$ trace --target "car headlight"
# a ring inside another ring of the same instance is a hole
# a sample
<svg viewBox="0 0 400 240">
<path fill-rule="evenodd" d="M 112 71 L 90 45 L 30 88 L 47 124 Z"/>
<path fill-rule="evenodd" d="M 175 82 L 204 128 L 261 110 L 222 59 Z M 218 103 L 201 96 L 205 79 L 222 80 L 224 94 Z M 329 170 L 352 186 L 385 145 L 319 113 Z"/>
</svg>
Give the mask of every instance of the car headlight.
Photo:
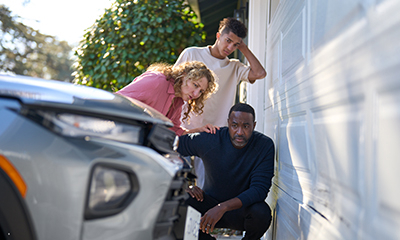
<svg viewBox="0 0 400 240">
<path fill-rule="evenodd" d="M 154 147 L 154 148 L 160 152 L 166 153 L 175 152 L 178 147 L 179 137 L 171 130 L 159 125 L 154 125 L 156 126 L 153 126 L 148 136 L 148 140 Z"/>
<path fill-rule="evenodd" d="M 53 131 L 59 134 L 70 137 L 80 137 L 85 138 L 96 137 L 108 139 L 123 142 L 138 144 L 142 143 L 144 137 L 143 126 L 123 123 L 117 121 L 95 117 L 81 115 L 69 113 L 58 113 L 41 111 L 37 111 L 36 114 L 42 118 L 41 124 Z"/>
<path fill-rule="evenodd" d="M 139 190 L 139 184 L 136 175 L 131 171 L 114 165 L 96 164 L 92 170 L 89 186 L 89 190 L 86 203 L 85 215 L 85 219 L 90 219 L 108 216 L 116 214 L 122 211 L 133 199 L 137 194 Z"/>
</svg>

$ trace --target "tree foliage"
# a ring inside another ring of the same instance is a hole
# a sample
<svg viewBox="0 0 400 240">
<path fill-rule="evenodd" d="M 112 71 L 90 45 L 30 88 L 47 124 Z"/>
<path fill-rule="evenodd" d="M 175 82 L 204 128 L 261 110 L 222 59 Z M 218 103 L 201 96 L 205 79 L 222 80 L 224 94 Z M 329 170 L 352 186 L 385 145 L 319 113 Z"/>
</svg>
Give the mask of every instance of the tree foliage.
<svg viewBox="0 0 400 240">
<path fill-rule="evenodd" d="M 72 48 L 64 41 L 59 41 L 53 36 L 43 34 L 36 30 L 18 21 L 19 17 L 12 16 L 11 12 L 5 5 L 0 5 L 0 70 L 4 72 L 9 72 L 17 74 L 56 80 L 72 81 L 72 67 L 73 62 L 70 57 L 71 57 Z"/>
<path fill-rule="evenodd" d="M 203 24 L 196 22 L 197 17 L 189 5 L 180 0 L 137 0 L 133 1 L 123 0 L 117 0 L 92 27 L 88 29 L 75 53 L 77 57 L 75 77 L 75 82 L 86 85 L 113 91 L 117 90 L 129 83 L 137 76 L 144 72 L 149 65 L 156 62 L 174 63 L 180 53 L 185 47 L 200 44 L 205 38 L 205 34 L 202 30 Z"/>
</svg>

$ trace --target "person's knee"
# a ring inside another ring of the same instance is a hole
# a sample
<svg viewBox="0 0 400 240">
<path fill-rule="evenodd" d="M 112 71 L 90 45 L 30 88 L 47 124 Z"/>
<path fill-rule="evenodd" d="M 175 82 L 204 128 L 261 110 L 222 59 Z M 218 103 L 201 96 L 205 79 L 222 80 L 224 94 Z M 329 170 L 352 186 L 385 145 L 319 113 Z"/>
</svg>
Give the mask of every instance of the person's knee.
<svg viewBox="0 0 400 240">
<path fill-rule="evenodd" d="M 261 203 L 256 203 L 246 208 L 245 217 L 244 227 L 246 232 L 245 238 L 242 239 L 257 239 L 261 238 L 266 231 L 267 231 L 270 226 L 272 218 L 271 214 L 271 210 L 267 203 L 263 202 L 259 202 Z"/>
<path fill-rule="evenodd" d="M 270 224 L 272 219 L 271 210 L 267 203 L 263 202 L 261 203 L 256 203 L 248 207 L 247 215 L 246 218 L 252 218 L 253 220 L 254 221 L 264 225 L 268 228 Z"/>
<path fill-rule="evenodd" d="M 185 202 L 187 206 L 191 206 L 192 207 L 198 211 L 201 211 L 199 210 L 201 207 L 201 202 L 197 201 L 197 199 L 196 198 L 192 198 L 188 193 L 189 197 L 188 197 Z"/>
<path fill-rule="evenodd" d="M 189 195 L 185 203 L 189 206 L 193 207 L 195 209 L 201 213 L 202 215 L 210 209 L 218 204 L 218 201 L 217 201 L 211 197 L 205 194 L 203 196 L 203 201 L 199 201 L 195 198 L 193 198 Z"/>
<path fill-rule="evenodd" d="M 193 206 L 197 205 L 197 201 L 198 202 L 195 198 L 193 198 L 187 193 L 186 192 L 187 196 L 185 202 L 187 205 Z"/>
</svg>

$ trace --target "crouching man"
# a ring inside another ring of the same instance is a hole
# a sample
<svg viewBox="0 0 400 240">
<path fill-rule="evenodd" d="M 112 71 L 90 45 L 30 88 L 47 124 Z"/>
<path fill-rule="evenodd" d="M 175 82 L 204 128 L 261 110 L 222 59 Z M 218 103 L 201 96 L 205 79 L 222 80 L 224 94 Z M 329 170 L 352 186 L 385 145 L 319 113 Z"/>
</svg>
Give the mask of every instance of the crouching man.
<svg viewBox="0 0 400 240">
<path fill-rule="evenodd" d="M 205 180 L 203 189 L 191 185 L 187 191 L 190 196 L 186 202 L 202 214 L 200 225 L 199 239 L 216 239 L 209 235 L 215 228 L 227 228 L 246 231 L 244 239 L 254 240 L 262 237 L 269 227 L 271 222 L 271 209 L 265 201 L 271 185 L 271 180 L 274 174 L 274 154 L 275 150 L 273 141 L 268 137 L 254 130 L 256 124 L 254 108 L 247 104 L 239 103 L 231 107 L 228 118 L 228 127 L 223 127 L 214 134 L 204 133 L 195 133 L 180 137 L 178 152 L 184 156 L 197 156 L 203 159 L 205 170 Z"/>
</svg>

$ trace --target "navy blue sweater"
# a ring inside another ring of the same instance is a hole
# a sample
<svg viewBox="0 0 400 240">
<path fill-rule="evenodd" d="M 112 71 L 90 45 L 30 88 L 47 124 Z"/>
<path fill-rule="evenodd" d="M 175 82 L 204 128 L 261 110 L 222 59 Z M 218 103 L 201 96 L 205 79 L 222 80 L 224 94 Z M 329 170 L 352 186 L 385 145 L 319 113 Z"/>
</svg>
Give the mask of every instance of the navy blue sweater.
<svg viewBox="0 0 400 240">
<path fill-rule="evenodd" d="M 273 141 L 268 137 L 258 132 L 254 131 L 247 144 L 243 149 L 236 149 L 232 144 L 229 135 L 228 127 L 223 127 L 216 134 L 198 133 L 185 135 L 180 137 L 178 151 L 182 156 L 197 156 L 203 159 L 205 170 L 205 180 L 203 190 L 209 195 L 221 202 L 237 197 L 242 201 L 243 207 L 246 207 L 256 202 L 264 201 L 268 194 L 274 172 L 274 156 L 275 150 Z"/>
</svg>

